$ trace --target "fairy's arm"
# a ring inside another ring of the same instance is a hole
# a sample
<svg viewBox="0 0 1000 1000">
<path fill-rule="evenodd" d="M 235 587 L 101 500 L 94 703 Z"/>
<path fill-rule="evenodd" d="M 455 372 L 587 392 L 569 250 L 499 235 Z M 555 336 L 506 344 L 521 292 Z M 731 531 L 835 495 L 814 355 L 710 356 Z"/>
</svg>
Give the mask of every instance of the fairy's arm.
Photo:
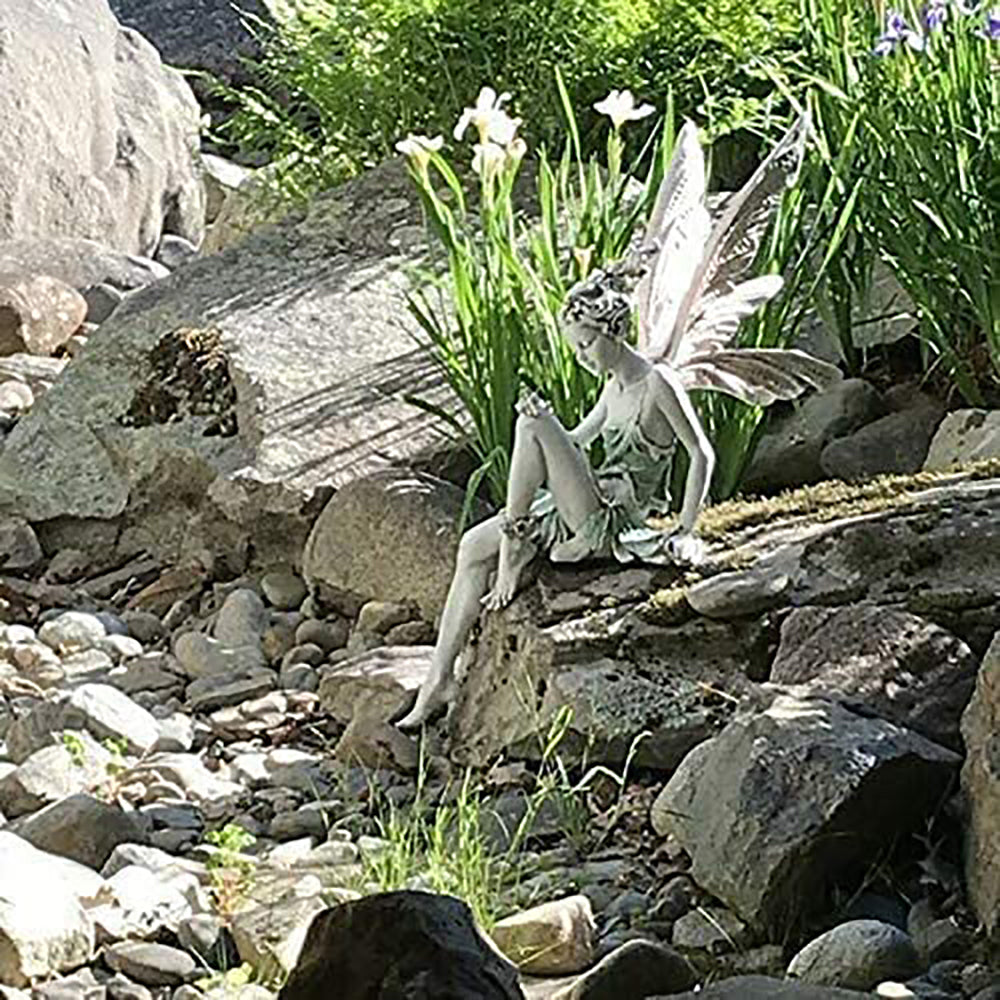
<svg viewBox="0 0 1000 1000">
<path fill-rule="evenodd" d="M 579 447 L 585 449 L 598 437 L 605 423 L 607 416 L 607 407 L 604 394 L 607 390 L 606 388 L 593 408 L 569 434 L 570 439 Z"/>
<path fill-rule="evenodd" d="M 715 461 L 714 452 L 688 394 L 676 372 L 665 365 L 657 365 L 650 379 L 654 400 L 673 429 L 690 458 L 680 519 L 680 530 L 684 535 L 692 532 L 699 512 L 707 496 Z"/>
</svg>

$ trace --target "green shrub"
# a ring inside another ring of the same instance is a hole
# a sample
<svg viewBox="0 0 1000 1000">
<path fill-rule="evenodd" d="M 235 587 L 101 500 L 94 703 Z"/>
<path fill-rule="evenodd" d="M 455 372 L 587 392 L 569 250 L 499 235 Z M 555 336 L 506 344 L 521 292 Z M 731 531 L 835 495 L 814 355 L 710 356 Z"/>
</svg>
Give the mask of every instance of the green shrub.
<svg viewBox="0 0 1000 1000">
<path fill-rule="evenodd" d="M 340 180 L 389 156 L 395 140 L 409 132 L 447 133 L 466 100 L 486 83 L 530 101 L 515 108 L 528 122 L 523 133 L 530 146 L 560 146 L 564 137 L 560 99 L 553 80 L 556 67 L 571 84 L 571 103 L 580 110 L 583 147 L 588 153 L 604 145 L 599 120 L 591 105 L 613 88 L 627 88 L 662 107 L 669 91 L 678 95 L 678 111 L 710 122 L 713 137 L 744 127 L 771 89 L 770 81 L 753 67 L 762 56 L 782 54 L 795 39 L 794 0 L 763 0 L 751 9 L 733 0 L 608 0 L 287 0 L 276 27 L 255 23 L 265 54 L 257 70 L 262 85 L 237 91 L 218 88 L 239 110 L 228 125 L 228 136 L 246 152 L 285 164 L 281 179 L 286 195 L 300 195 Z"/>
</svg>

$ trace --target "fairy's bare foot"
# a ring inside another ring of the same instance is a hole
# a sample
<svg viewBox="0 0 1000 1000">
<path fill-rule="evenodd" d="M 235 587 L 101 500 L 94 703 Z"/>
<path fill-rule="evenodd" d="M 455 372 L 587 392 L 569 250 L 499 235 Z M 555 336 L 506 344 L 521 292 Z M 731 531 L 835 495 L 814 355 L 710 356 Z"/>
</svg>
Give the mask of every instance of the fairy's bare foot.
<svg viewBox="0 0 1000 1000">
<path fill-rule="evenodd" d="M 536 547 L 523 532 L 518 532 L 515 525 L 515 530 L 504 529 L 501 538 L 498 560 L 497 576 L 492 590 L 483 598 L 482 603 L 487 610 L 495 611 L 507 606 L 513 598 L 522 572 L 534 556 Z"/>
<path fill-rule="evenodd" d="M 667 542 L 667 550 L 672 559 L 678 563 L 696 566 L 705 560 L 706 549 L 703 541 L 691 533 L 681 532 L 670 537 Z"/>
<path fill-rule="evenodd" d="M 454 682 L 450 679 L 443 679 L 437 683 L 423 686 L 418 693 L 416 701 L 409 713 L 395 723 L 397 728 L 404 731 L 414 730 L 427 723 L 435 716 L 447 708 L 454 696 Z"/>
</svg>

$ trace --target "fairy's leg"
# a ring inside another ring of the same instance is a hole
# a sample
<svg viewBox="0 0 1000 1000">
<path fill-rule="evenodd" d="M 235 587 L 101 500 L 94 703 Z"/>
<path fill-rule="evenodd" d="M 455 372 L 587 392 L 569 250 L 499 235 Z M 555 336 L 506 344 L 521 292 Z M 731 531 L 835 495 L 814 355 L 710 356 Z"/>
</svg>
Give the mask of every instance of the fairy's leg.
<svg viewBox="0 0 1000 1000">
<path fill-rule="evenodd" d="M 407 715 L 397 723 L 398 728 L 409 729 L 417 728 L 451 699 L 454 664 L 481 610 L 481 601 L 489 586 L 489 576 L 495 565 L 500 545 L 502 515 L 497 515 L 472 528 L 463 535 L 458 548 L 455 570 L 443 610 L 430 670 L 420 689 L 415 705 Z"/>
<path fill-rule="evenodd" d="M 535 548 L 522 530 L 537 490 L 545 485 L 551 493 L 558 513 L 571 531 L 577 532 L 589 516 L 599 508 L 601 501 L 588 459 L 553 414 L 545 407 L 532 413 L 521 413 L 517 419 L 509 479 L 506 509 L 506 528 L 501 535 L 497 578 L 492 590 L 483 601 L 486 607 L 493 610 L 506 606 L 514 595 L 521 572 L 534 554 Z"/>
</svg>

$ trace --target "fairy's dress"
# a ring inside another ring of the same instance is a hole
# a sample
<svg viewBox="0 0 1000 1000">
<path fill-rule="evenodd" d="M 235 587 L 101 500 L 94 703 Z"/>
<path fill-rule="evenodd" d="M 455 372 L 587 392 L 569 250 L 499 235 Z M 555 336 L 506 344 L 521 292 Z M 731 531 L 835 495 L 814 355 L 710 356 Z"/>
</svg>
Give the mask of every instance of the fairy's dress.
<svg viewBox="0 0 1000 1000">
<path fill-rule="evenodd" d="M 606 424 L 601 433 L 604 460 L 593 472 L 603 503 L 584 523 L 577 535 L 587 543 L 592 555 L 611 555 L 620 562 L 629 562 L 635 559 L 654 561 L 661 557 L 665 536 L 647 525 L 648 517 L 666 512 L 669 506 L 669 480 L 676 441 L 664 446 L 651 441 L 644 435 L 640 420 L 648 380 L 643 380 L 642 389 L 625 420 L 614 425 Z M 530 509 L 536 543 L 549 552 L 556 543 L 568 540 L 573 534 L 558 513 L 554 499 L 548 489 L 539 489 Z"/>
</svg>

